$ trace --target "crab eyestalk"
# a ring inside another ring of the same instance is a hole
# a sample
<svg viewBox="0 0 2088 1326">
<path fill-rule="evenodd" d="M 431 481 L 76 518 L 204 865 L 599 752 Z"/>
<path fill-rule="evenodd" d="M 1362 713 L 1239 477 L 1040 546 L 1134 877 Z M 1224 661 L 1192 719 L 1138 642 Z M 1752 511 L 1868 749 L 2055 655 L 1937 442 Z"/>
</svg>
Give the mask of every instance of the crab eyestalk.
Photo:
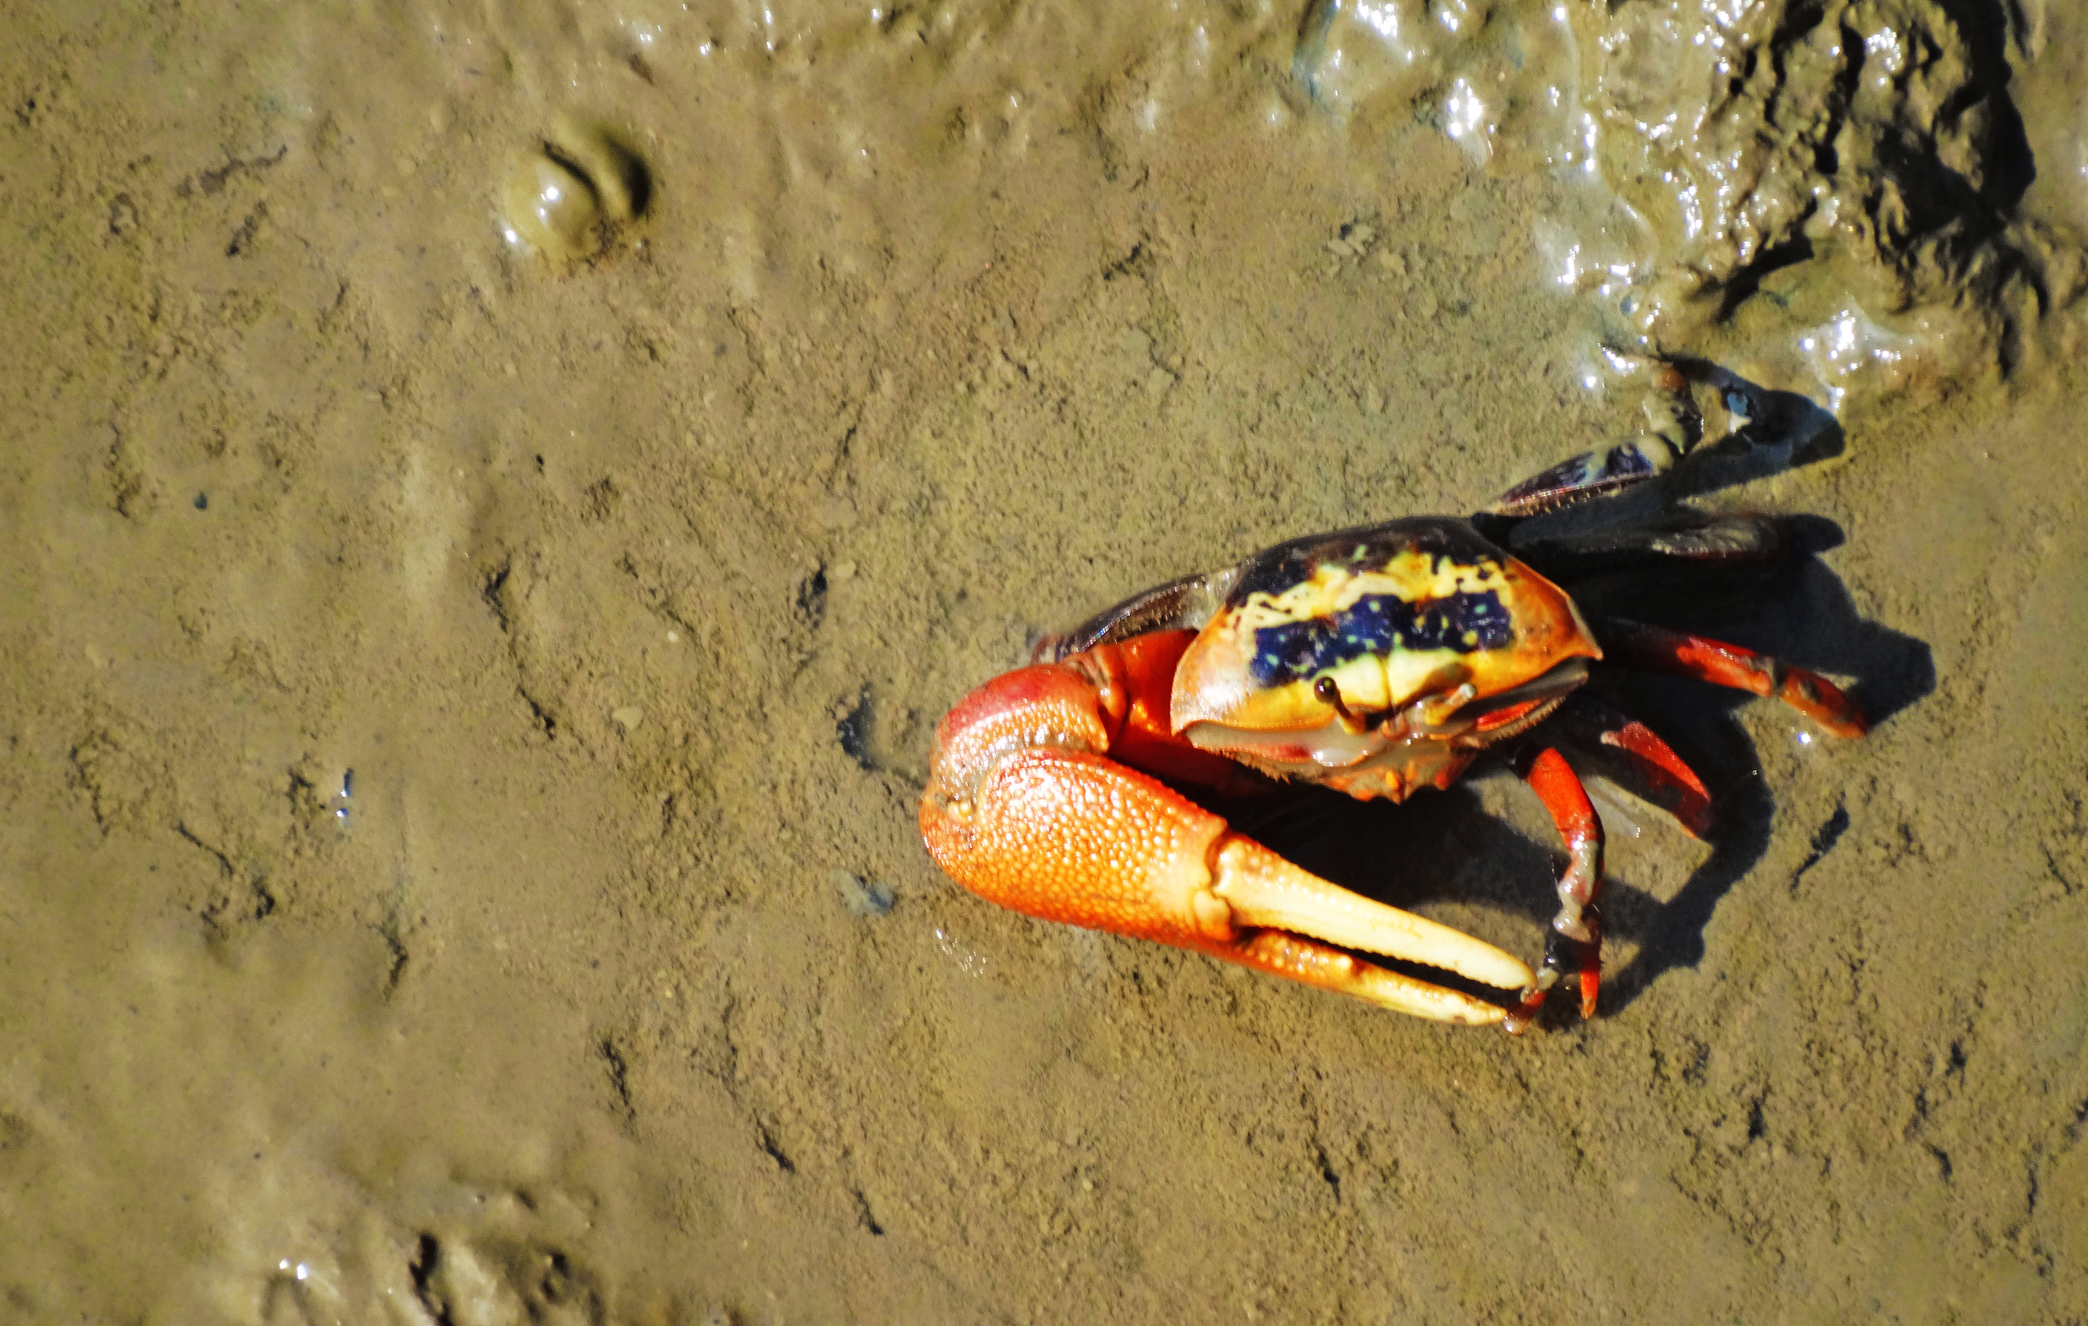
<svg viewBox="0 0 2088 1326">
<path fill-rule="evenodd" d="M 1343 731 L 1352 736 L 1360 736 L 1369 728 L 1368 722 L 1353 712 L 1342 699 L 1339 686 L 1331 677 L 1321 677 L 1314 684 L 1313 690 L 1315 697 L 1330 708 Z"/>
</svg>

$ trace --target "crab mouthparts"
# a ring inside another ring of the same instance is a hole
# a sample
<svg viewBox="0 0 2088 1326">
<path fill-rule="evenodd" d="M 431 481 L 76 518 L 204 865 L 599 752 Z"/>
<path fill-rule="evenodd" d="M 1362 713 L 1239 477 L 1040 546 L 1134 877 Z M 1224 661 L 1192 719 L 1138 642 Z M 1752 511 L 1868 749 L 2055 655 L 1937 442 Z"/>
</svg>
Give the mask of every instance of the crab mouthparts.
<svg viewBox="0 0 2088 1326">
<path fill-rule="evenodd" d="M 1535 680 L 1494 695 L 1467 700 L 1444 711 L 1444 704 L 1457 696 L 1427 695 L 1356 725 L 1340 710 L 1333 710 L 1324 724 L 1315 728 L 1259 731 L 1211 721 L 1192 722 L 1181 734 L 1196 747 L 1239 758 L 1281 775 L 1311 779 L 1329 771 L 1352 771 L 1368 764 L 1409 771 L 1405 786 L 1421 785 L 1413 775 L 1446 759 L 1468 759 L 1472 752 L 1519 734 L 1543 720 L 1588 674 L 1586 658 L 1568 658 Z"/>
</svg>

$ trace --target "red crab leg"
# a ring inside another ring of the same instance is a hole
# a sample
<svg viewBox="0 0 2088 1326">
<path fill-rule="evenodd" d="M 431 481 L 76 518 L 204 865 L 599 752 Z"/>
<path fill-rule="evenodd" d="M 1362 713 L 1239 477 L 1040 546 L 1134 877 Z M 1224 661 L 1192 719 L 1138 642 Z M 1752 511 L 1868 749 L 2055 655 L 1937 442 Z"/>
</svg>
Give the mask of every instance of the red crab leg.
<svg viewBox="0 0 2088 1326">
<path fill-rule="evenodd" d="M 1686 833 L 1702 840 L 1710 831 L 1713 820 L 1711 797 L 1698 775 L 1652 730 L 1582 690 L 1568 697 L 1547 729 L 1572 748 L 1584 770 L 1591 767 L 1626 791 L 1673 816 Z"/>
<path fill-rule="evenodd" d="M 1711 807 L 1709 793 L 1695 773 L 1655 732 L 1633 719 L 1603 732 L 1600 741 L 1617 752 L 1637 777 L 1633 790 L 1643 790 L 1656 805 L 1664 806 L 1692 836 L 1702 839 L 1711 827 Z"/>
<path fill-rule="evenodd" d="M 1607 660 L 1635 669 L 1681 676 L 1781 700 L 1816 721 L 1831 734 L 1846 738 L 1862 737 L 1868 730 L 1868 720 L 1854 702 L 1834 684 L 1815 673 L 1730 643 L 1696 635 L 1669 631 L 1622 619 L 1606 618 L 1598 622 L 1597 633 Z"/>
<path fill-rule="evenodd" d="M 1027 914 L 1176 945 L 1401 1011 L 1451 1022 L 1494 1023 L 1508 1016 L 1500 1006 L 1363 962 L 1342 949 L 1382 953 L 1508 990 L 1524 987 L 1536 979 L 1519 959 L 1475 938 L 1350 892 L 1294 866 L 1155 780 L 1106 756 L 1126 712 L 1127 667 L 1114 646 L 1104 646 L 1059 664 L 1018 669 L 973 692 L 943 722 L 919 821 L 930 852 L 951 876 L 982 897 Z"/>
<path fill-rule="evenodd" d="M 1562 905 L 1548 932 L 1544 955 L 1534 981 L 1524 991 L 1519 1005 L 1507 1015 L 1506 1030 L 1519 1035 L 1536 1016 L 1550 990 L 1564 973 L 1579 973 L 1581 1018 L 1593 1017 L 1599 989 L 1601 922 L 1596 900 L 1602 883 L 1604 831 L 1581 782 L 1561 755 L 1548 747 L 1535 756 L 1524 776 L 1552 816 L 1567 846 L 1569 862 L 1556 887 Z"/>
</svg>

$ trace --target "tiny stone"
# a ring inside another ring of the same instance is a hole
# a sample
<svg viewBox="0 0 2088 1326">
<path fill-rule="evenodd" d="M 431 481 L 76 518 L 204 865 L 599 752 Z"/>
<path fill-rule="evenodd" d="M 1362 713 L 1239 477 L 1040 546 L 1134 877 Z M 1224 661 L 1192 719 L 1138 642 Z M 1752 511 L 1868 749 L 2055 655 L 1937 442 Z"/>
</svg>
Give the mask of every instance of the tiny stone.
<svg viewBox="0 0 2088 1326">
<path fill-rule="evenodd" d="M 842 582 L 850 579 L 856 574 L 857 566 L 852 560 L 837 562 L 828 569 L 829 580 L 833 582 Z"/>
<path fill-rule="evenodd" d="M 641 708 L 629 706 L 613 709 L 610 718 L 627 732 L 633 731 L 641 725 L 644 716 Z"/>
</svg>

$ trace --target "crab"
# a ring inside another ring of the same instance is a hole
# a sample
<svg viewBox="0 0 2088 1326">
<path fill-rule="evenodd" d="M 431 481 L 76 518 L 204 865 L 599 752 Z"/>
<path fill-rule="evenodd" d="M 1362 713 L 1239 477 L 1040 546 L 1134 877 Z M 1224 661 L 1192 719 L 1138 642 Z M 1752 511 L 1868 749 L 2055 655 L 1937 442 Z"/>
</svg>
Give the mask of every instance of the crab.
<svg viewBox="0 0 2088 1326">
<path fill-rule="evenodd" d="M 1685 373 L 1663 363 L 1648 401 L 1650 429 L 1532 476 L 1471 518 L 1420 516 L 1293 539 L 1218 571 L 1187 576 L 1139 594 L 1036 646 L 1032 661 L 973 690 L 941 721 L 918 819 L 928 851 L 947 873 L 981 897 L 1032 916 L 1157 941 L 1426 1018 L 1524 1031 L 1563 978 L 1578 977 L 1580 1017 L 1593 1018 L 1600 984 L 1604 827 L 1563 747 L 1701 836 L 1710 825 L 1711 801 L 1700 778 L 1654 733 L 1579 689 L 1595 669 L 1621 667 L 1674 674 L 1783 701 L 1837 737 L 1862 736 L 1868 722 L 1856 704 L 1827 678 L 1726 642 L 1588 612 L 1533 562 L 1566 579 L 1632 562 L 1764 563 L 1781 554 L 1779 526 L 1763 516 L 1705 516 L 1664 499 L 1635 524 L 1564 519 L 1589 508 L 1614 507 L 1696 457 L 1703 426 Z M 1392 802 L 1451 784 L 1486 752 L 1503 753 L 1549 811 L 1567 851 L 1539 967 L 1470 935 L 1342 888 L 1285 860 L 1194 799 L 1233 798 L 1287 779 Z M 1722 389 L 1735 416 L 1761 417 L 1760 400 L 1742 380 L 1701 364 L 1691 374 Z M 1363 959 L 1361 952 L 1462 978 L 1448 985 Z"/>
</svg>

